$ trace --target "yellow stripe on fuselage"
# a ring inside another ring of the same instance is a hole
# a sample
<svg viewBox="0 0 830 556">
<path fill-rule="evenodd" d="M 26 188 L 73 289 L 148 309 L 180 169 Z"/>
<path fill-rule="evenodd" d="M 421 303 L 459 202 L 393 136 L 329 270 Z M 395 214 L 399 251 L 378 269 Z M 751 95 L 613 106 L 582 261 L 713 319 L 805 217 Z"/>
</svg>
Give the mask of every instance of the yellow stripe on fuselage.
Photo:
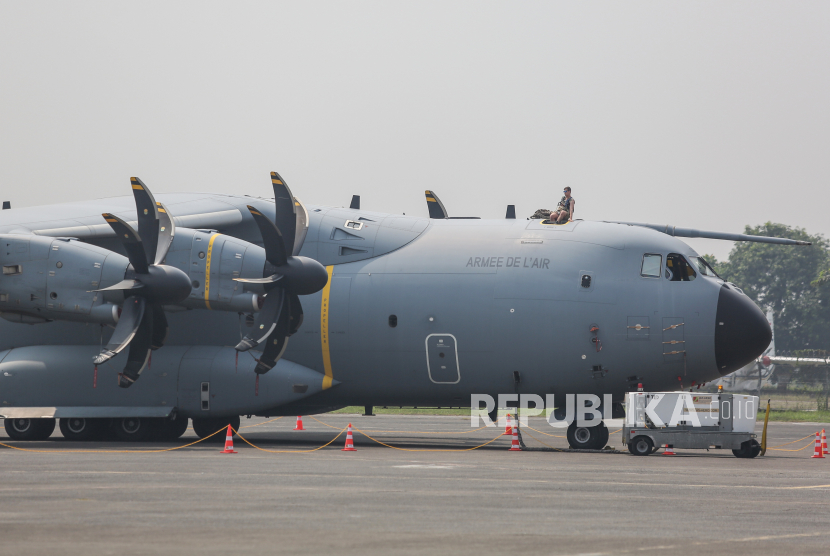
<svg viewBox="0 0 830 556">
<path fill-rule="evenodd" d="M 333 266 L 326 266 L 328 276 L 328 280 L 322 291 L 321 306 L 321 343 L 325 376 L 322 385 L 323 390 L 330 388 L 332 384 L 333 377 L 331 363 L 329 335 L 329 301 L 333 270 Z"/>
<path fill-rule="evenodd" d="M 217 234 L 212 235 L 209 241 L 206 256 L 205 279 L 205 288 L 204 297 L 207 309 L 211 310 L 209 299 L 210 277 L 211 264 L 212 254 L 212 250 L 215 239 L 221 234 L 215 233 Z"/>
</svg>

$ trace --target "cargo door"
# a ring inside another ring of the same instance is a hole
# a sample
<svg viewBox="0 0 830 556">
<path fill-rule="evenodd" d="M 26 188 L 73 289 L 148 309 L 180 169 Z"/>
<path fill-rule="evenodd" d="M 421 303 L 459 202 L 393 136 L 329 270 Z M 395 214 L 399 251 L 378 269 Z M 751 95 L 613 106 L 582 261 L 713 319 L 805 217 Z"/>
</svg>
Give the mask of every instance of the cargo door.
<svg viewBox="0 0 830 556">
<path fill-rule="evenodd" d="M 457 384 L 460 380 L 460 373 L 458 359 L 456 338 L 450 334 L 432 334 L 426 337 L 427 364 L 429 377 L 432 382 L 438 384 Z"/>
</svg>

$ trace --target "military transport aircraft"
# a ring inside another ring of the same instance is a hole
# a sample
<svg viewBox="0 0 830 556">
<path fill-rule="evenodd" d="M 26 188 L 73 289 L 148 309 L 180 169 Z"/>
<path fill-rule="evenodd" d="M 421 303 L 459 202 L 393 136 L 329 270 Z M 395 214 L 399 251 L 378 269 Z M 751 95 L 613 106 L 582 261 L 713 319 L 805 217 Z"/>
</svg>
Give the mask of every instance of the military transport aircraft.
<svg viewBox="0 0 830 556">
<path fill-rule="evenodd" d="M 738 288 L 721 280 L 702 258 L 677 237 L 705 237 L 796 245 L 794 240 L 705 232 L 657 225 L 574 220 L 563 224 L 517 219 L 511 205 L 504 220 L 449 218 L 442 205 L 427 218 L 363 211 L 356 196 L 349 209 L 302 204 L 277 173 L 271 173 L 274 199 L 235 195 L 185 193 L 154 196 L 138 177 L 131 180 L 133 196 L 0 211 L 0 317 L 0 412 L 9 436 L 17 440 L 44 439 L 53 432 L 57 418 L 64 438 L 99 439 L 108 431 L 122 439 L 177 438 L 191 419 L 197 435 L 206 436 L 228 423 L 238 426 L 240 415 L 276 416 L 320 413 L 348 405 L 465 406 L 474 394 L 612 394 L 614 416 L 620 415 L 623 395 L 641 383 L 649 390 L 686 389 L 732 372 L 756 358 L 770 343 L 770 328 L 762 312 Z M 601 422 L 596 427 L 568 427 L 568 439 L 574 447 L 603 447 L 609 433 Z"/>
</svg>

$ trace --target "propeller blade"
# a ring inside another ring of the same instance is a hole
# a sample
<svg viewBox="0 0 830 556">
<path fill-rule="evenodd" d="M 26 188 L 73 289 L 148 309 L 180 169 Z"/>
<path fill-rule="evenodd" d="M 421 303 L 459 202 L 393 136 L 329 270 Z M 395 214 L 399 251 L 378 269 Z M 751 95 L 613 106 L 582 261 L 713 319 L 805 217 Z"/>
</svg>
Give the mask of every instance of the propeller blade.
<svg viewBox="0 0 830 556">
<path fill-rule="evenodd" d="M 268 293 L 265 298 L 265 302 L 258 316 L 254 329 L 241 340 L 235 348 L 238 351 L 247 351 L 265 341 L 275 329 L 277 325 L 284 304 L 285 292 L 282 288 L 277 288 Z"/>
<path fill-rule="evenodd" d="M 248 283 L 269 284 L 274 283 L 281 279 L 284 276 L 279 274 L 275 274 L 270 276 L 261 278 L 235 278 L 232 280 L 240 282 Z"/>
<path fill-rule="evenodd" d="M 274 367 L 284 353 L 288 343 L 288 339 L 291 334 L 290 330 L 292 318 L 291 311 L 292 301 L 290 300 L 291 296 L 286 296 L 283 301 L 283 305 L 276 326 L 265 342 L 263 350 L 255 368 L 256 374 L 264 374 Z"/>
<path fill-rule="evenodd" d="M 157 204 L 151 192 L 138 177 L 131 177 L 130 179 L 136 205 L 138 225 L 138 234 L 143 244 L 146 260 L 150 263 L 156 262 L 156 258 L 159 235 L 159 217 L 157 208 Z"/>
<path fill-rule="evenodd" d="M 297 217 L 295 201 L 293 195 L 285 182 L 277 172 L 271 172 L 271 178 L 275 199 L 275 223 L 283 233 L 285 251 L 292 254 L 294 251 L 296 232 L 296 221 Z"/>
<path fill-rule="evenodd" d="M 144 314 L 139 326 L 130 343 L 130 347 L 128 355 L 128 359 L 123 371 L 118 376 L 118 383 L 121 388 L 128 388 L 136 381 L 146 365 L 151 352 L 151 344 L 154 333 L 154 324 L 156 311 L 154 305 L 148 304 L 145 308 Z"/>
<path fill-rule="evenodd" d="M 263 241 L 266 254 L 266 260 L 278 267 L 284 265 L 287 260 L 287 253 L 280 229 L 267 217 L 260 212 L 255 208 L 249 205 L 248 208 L 259 228 Z"/>
<path fill-rule="evenodd" d="M 169 329 L 168 322 L 162 306 L 158 304 L 152 304 L 152 315 L 153 319 L 152 324 L 152 335 L 150 343 L 150 349 L 155 350 L 159 349 L 164 345 Z"/>
<path fill-rule="evenodd" d="M 102 291 L 125 290 L 130 290 L 143 288 L 144 284 L 138 280 L 129 279 L 125 279 L 118 283 L 113 285 L 106 288 L 91 290 L 92 291 Z"/>
<path fill-rule="evenodd" d="M 94 364 L 99 365 L 113 358 L 125 348 L 132 341 L 138 330 L 145 312 L 145 299 L 135 296 L 130 296 L 124 302 L 121 315 L 109 342 L 102 352 L 93 359 Z"/>
<path fill-rule="evenodd" d="M 164 260 L 174 239 L 175 233 L 175 225 L 169 212 L 163 203 L 157 202 L 157 210 L 159 219 L 158 232 L 158 243 L 154 261 L 155 264 L 161 264 Z"/>
<path fill-rule="evenodd" d="M 297 218 L 296 221 L 294 245 L 292 252 L 293 255 L 298 255 L 300 252 L 307 234 L 309 218 L 308 211 L 299 199 L 294 198 Z"/>
<path fill-rule="evenodd" d="M 299 297 L 294 294 L 289 294 L 288 299 L 289 303 L 290 317 L 289 330 L 288 335 L 290 336 L 296 333 L 302 324 L 303 323 L 304 315 Z"/>
<path fill-rule="evenodd" d="M 147 257 L 142 242 L 141 238 L 137 232 L 124 221 L 115 215 L 108 213 L 103 213 L 103 217 L 114 231 L 124 247 L 128 258 L 134 269 L 140 274 L 147 274 L 149 266 Z"/>
</svg>

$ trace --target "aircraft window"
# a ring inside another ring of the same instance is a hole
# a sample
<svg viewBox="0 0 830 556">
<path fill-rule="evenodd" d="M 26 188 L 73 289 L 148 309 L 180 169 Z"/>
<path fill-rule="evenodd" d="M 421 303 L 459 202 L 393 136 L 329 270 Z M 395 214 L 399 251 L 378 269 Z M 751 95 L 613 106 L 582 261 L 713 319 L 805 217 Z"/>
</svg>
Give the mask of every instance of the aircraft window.
<svg viewBox="0 0 830 556">
<path fill-rule="evenodd" d="M 698 270 L 702 275 L 715 277 L 719 277 L 709 264 L 701 257 L 690 257 L 691 262 L 696 266 Z"/>
<path fill-rule="evenodd" d="M 662 261 L 662 255 L 656 254 L 644 254 L 641 269 L 641 276 L 648 277 L 654 277 L 659 278 Z"/>
<path fill-rule="evenodd" d="M 665 276 L 671 281 L 693 281 L 696 277 L 696 272 L 690 263 L 681 255 L 673 253 L 667 256 Z"/>
<path fill-rule="evenodd" d="M 397 326 L 397 316 L 395 315 L 390 315 L 388 319 L 389 326 L 393 328 Z"/>
</svg>

